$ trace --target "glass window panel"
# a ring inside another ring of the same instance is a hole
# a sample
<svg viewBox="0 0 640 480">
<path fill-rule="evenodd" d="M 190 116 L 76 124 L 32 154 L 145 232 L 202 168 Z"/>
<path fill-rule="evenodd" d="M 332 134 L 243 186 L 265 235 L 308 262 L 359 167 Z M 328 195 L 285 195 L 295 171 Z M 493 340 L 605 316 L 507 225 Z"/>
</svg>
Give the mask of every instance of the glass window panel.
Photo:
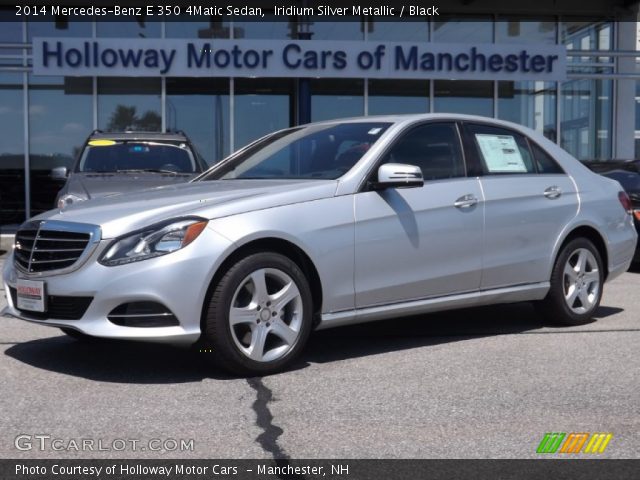
<svg viewBox="0 0 640 480">
<path fill-rule="evenodd" d="M 561 44 L 565 44 L 568 50 L 601 50 L 605 51 L 613 49 L 613 24 L 609 22 L 595 22 L 592 20 L 578 20 L 562 22 L 560 26 L 561 38 Z M 573 73 L 613 73 L 614 61 L 613 57 L 568 56 L 568 66 Z M 592 62 L 599 62 L 603 67 L 580 67 L 580 63 L 590 63 Z"/>
<path fill-rule="evenodd" d="M 586 50 L 611 50 L 613 47 L 613 24 L 610 22 L 595 22 L 592 20 L 576 20 L 572 21 L 565 21 L 560 23 L 560 31 L 561 43 L 566 45 L 569 49 Z"/>
<path fill-rule="evenodd" d="M 530 141 L 529 143 L 535 160 L 538 173 L 549 174 L 562 174 L 565 172 L 563 170 L 555 160 L 550 155 L 534 142 Z"/>
<path fill-rule="evenodd" d="M 0 138 L 0 225 L 15 224 L 21 223 L 25 220 L 24 157 L 24 133 L 23 80 L 23 74 L 0 72 L 0 129 L 1 133 Z"/>
<path fill-rule="evenodd" d="M 463 16 L 449 17 L 442 15 L 433 24 L 433 32 L 432 41 L 444 43 L 467 43 L 471 44 L 478 43 L 493 43 L 493 22 L 491 16 Z"/>
<path fill-rule="evenodd" d="M 229 22 L 222 21 L 220 17 L 212 17 L 183 15 L 177 18 L 184 18 L 184 20 L 168 21 L 165 24 L 165 34 L 167 38 L 190 38 L 194 39 L 199 38 L 203 39 L 222 38 L 229 38 L 230 34 Z"/>
<path fill-rule="evenodd" d="M 473 139 L 478 156 L 483 162 L 485 171 L 489 174 L 496 174 L 500 175 L 511 174 L 536 173 L 535 163 L 526 138 L 517 132 L 503 128 L 479 124 L 468 124 L 467 128 Z"/>
<path fill-rule="evenodd" d="M 263 140 L 207 176 L 207 180 L 220 179 L 294 178 L 336 179 L 352 168 L 357 162 L 382 135 L 390 123 L 373 122 L 341 123 L 333 125 L 318 125 L 289 129 L 282 131 Z"/>
<path fill-rule="evenodd" d="M 612 122 L 612 80 L 597 80 L 581 79 L 562 83 L 561 94 L 561 146 L 580 160 L 606 160 L 611 158 L 612 146 L 611 126 Z"/>
<path fill-rule="evenodd" d="M 309 29 L 312 33 L 311 39 L 316 40 L 364 40 L 363 25 L 359 17 L 355 17 L 343 16 L 340 21 L 326 21 L 312 22 Z"/>
<path fill-rule="evenodd" d="M 286 21 L 282 21 L 282 17 L 264 13 L 266 16 L 259 21 L 251 20 L 252 17 L 246 20 L 241 17 L 234 17 L 234 38 L 255 39 L 273 39 L 284 40 L 293 38 L 292 29 L 295 29 L 295 24 Z"/>
<path fill-rule="evenodd" d="M 294 89 L 293 79 L 271 78 L 251 79 L 237 78 L 234 81 L 234 103 L 235 107 L 234 118 L 234 149 L 238 149 L 251 142 L 271 132 L 291 126 L 292 122 L 291 108 Z"/>
<path fill-rule="evenodd" d="M 428 81 L 417 81 L 409 80 L 405 81 L 385 80 L 369 80 L 368 97 L 368 115 L 415 113 L 426 113 L 429 109 L 429 85 Z"/>
<path fill-rule="evenodd" d="M 525 125 L 543 134 L 552 141 L 556 141 L 557 136 L 556 113 L 556 84 L 552 82 L 530 81 L 515 82 L 509 81 L 499 81 L 498 86 L 498 118 Z"/>
<path fill-rule="evenodd" d="M 15 10 L 11 9 L 4 9 L 0 6 L 0 43 L 23 43 L 23 22 L 16 19 Z M 0 55 L 22 55 L 22 49 L 0 49 Z M 1 60 L 0 63 L 8 64 L 9 62 L 5 60 Z"/>
<path fill-rule="evenodd" d="M 139 38 L 156 38 L 160 37 L 161 31 L 161 21 L 150 20 L 148 17 L 142 16 L 132 18 L 120 16 L 118 17 L 110 16 L 106 16 L 104 21 L 97 21 L 97 36 L 108 38 L 132 37 Z"/>
<path fill-rule="evenodd" d="M 493 81 L 444 80 L 436 80 L 434 83 L 434 112 L 460 113 L 493 117 Z"/>
<path fill-rule="evenodd" d="M 411 21 L 407 20 L 402 22 L 386 20 L 394 17 L 376 17 L 368 21 L 368 30 L 367 39 L 373 41 L 395 41 L 418 42 L 426 42 L 429 38 L 429 25 L 428 20 Z"/>
<path fill-rule="evenodd" d="M 55 197 L 65 182 L 52 181 L 50 175 L 52 169 L 61 166 L 71 169 L 75 159 L 85 140 L 92 130 L 92 79 L 85 77 L 41 77 L 29 75 L 29 136 L 31 203 L 32 215 L 54 208 Z"/>
<path fill-rule="evenodd" d="M 357 116 L 362 116 L 364 113 L 364 84 L 363 80 L 357 79 L 350 79 L 346 80 L 338 79 L 313 79 L 311 82 L 311 121 L 318 121 Z"/>
<path fill-rule="evenodd" d="M 3 28 L 0 28 L 0 42 L 7 43 L 22 43 L 23 22 L 15 14 L 15 9 L 5 9 L 4 7 L 0 7 L 0 24 Z"/>
<path fill-rule="evenodd" d="M 229 129 L 229 80 L 213 78 L 167 78 L 166 113 L 167 117 L 166 124 L 168 129 L 183 130 L 188 136 L 200 154 L 210 166 L 230 154 Z"/>
<path fill-rule="evenodd" d="M 46 17 L 38 17 L 38 21 L 32 22 L 27 22 L 27 28 L 28 42 L 32 41 L 33 37 L 92 37 L 92 26 L 91 22 L 85 21 L 69 21 L 69 17 L 62 16 L 54 17 L 49 15 Z"/>
<path fill-rule="evenodd" d="M 537 19 L 527 18 L 513 18 L 501 19 L 496 22 L 496 39 L 497 43 L 524 43 L 547 44 L 556 44 L 556 23 L 555 19 L 551 17 L 543 20 L 538 17 Z"/>
<path fill-rule="evenodd" d="M 159 78 L 108 77 L 98 79 L 98 128 L 108 130 L 120 131 L 129 128 L 136 130 L 151 131 L 159 131 L 161 127 L 161 113 L 160 96 L 161 82 Z"/>
</svg>

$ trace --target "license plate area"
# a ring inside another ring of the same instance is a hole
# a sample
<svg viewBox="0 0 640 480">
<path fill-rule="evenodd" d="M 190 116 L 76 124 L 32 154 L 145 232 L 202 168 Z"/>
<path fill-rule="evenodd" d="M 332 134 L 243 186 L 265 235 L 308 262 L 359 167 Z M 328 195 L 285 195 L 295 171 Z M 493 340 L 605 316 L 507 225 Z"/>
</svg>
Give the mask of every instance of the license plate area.
<svg viewBox="0 0 640 480">
<path fill-rule="evenodd" d="M 16 287 L 17 299 L 17 303 L 16 307 L 21 310 L 37 312 L 46 312 L 46 301 L 45 282 L 32 280 L 18 279 Z"/>
</svg>

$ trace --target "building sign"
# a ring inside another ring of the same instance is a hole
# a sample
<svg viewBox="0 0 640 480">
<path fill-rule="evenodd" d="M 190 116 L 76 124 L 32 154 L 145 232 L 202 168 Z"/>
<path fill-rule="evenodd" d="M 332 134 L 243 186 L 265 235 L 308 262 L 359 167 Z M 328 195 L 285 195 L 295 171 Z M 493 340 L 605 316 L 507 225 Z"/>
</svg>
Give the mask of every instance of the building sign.
<svg viewBox="0 0 640 480">
<path fill-rule="evenodd" d="M 566 51 L 564 46 L 553 45 L 481 44 L 452 44 L 416 42 L 398 42 L 249 40 L 130 39 L 35 38 L 33 42 L 33 71 L 35 75 L 95 76 L 163 76 L 198 77 L 313 77 L 346 78 L 423 79 L 527 80 L 562 81 L 566 76 Z"/>
</svg>

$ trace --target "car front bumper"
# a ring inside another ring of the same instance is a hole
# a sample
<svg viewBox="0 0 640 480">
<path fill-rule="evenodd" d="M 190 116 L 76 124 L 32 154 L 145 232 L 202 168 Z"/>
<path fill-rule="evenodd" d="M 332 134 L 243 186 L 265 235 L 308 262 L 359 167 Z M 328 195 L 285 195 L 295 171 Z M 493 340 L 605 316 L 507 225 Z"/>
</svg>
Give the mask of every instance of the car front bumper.
<svg viewBox="0 0 640 480">
<path fill-rule="evenodd" d="M 6 259 L 3 270 L 3 281 L 8 304 L 2 314 L 47 326 L 71 328 L 91 336 L 119 339 L 136 340 L 176 344 L 192 344 L 199 339 L 201 331 L 200 324 L 202 309 L 210 282 L 226 251 L 232 246 L 231 242 L 207 227 L 196 240 L 185 248 L 163 256 L 119 266 L 109 267 L 99 264 L 98 260 L 112 240 L 102 240 L 90 257 L 76 270 L 65 274 L 34 277 L 26 277 L 14 266 L 13 253 Z M 91 302 L 79 320 L 66 320 L 59 318 L 48 318 L 47 314 L 31 314 L 24 310 L 17 310 L 10 289 L 15 289 L 19 277 L 45 281 L 46 296 L 69 297 L 92 297 Z M 134 327 L 116 325 L 106 317 L 118 306 L 131 302 L 154 302 L 165 306 L 178 319 L 178 325 L 158 327 Z"/>
</svg>

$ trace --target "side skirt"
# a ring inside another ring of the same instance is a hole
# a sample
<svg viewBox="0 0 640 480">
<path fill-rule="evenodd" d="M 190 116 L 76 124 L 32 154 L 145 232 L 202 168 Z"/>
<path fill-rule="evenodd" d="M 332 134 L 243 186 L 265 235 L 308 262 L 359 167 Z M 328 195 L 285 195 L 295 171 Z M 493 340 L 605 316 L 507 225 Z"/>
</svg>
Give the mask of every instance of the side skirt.
<svg viewBox="0 0 640 480">
<path fill-rule="evenodd" d="M 540 282 L 542 283 L 531 284 L 445 296 L 377 306 L 365 308 L 322 314 L 320 322 L 316 330 L 386 319 L 398 316 L 405 316 L 454 309 L 505 303 L 513 303 L 525 301 L 540 300 L 545 297 L 550 286 L 549 282 Z"/>
</svg>

